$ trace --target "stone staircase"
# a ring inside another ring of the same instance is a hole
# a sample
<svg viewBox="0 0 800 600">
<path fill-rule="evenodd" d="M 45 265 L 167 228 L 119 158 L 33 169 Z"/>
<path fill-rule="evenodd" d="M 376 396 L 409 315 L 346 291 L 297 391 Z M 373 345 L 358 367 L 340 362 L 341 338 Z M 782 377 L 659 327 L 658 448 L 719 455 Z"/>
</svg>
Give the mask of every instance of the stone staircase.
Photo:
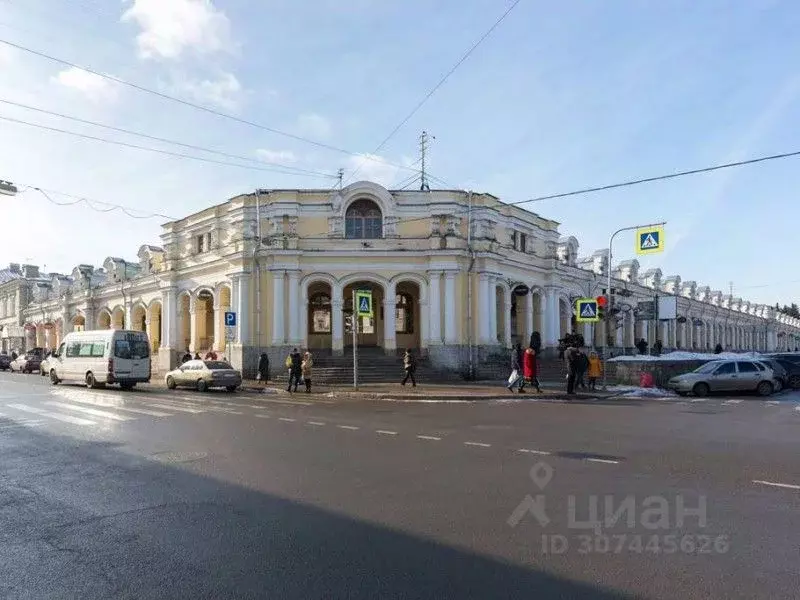
<svg viewBox="0 0 800 600">
<path fill-rule="evenodd" d="M 400 382 L 404 376 L 402 353 L 395 356 L 385 354 L 381 348 L 358 348 L 358 380 L 360 384 L 377 383 Z M 317 385 L 332 385 L 353 384 L 353 361 L 352 350 L 347 350 L 343 356 L 336 356 L 318 351 L 314 353 L 314 363 L 311 380 Z M 436 369 L 424 358 L 417 357 L 417 366 L 415 377 L 418 383 L 438 383 L 464 381 L 460 374 L 452 371 Z M 283 384 L 288 383 L 288 371 L 282 366 L 277 370 L 273 368 L 271 374 L 273 381 Z"/>
<path fill-rule="evenodd" d="M 476 379 L 487 381 L 499 381 L 506 380 L 510 374 L 510 351 L 493 353 L 483 358 L 478 362 L 476 369 Z M 537 361 L 537 374 L 540 381 L 545 382 L 552 382 L 565 380 L 566 374 L 566 368 L 563 360 L 547 358 L 542 358 Z"/>
</svg>

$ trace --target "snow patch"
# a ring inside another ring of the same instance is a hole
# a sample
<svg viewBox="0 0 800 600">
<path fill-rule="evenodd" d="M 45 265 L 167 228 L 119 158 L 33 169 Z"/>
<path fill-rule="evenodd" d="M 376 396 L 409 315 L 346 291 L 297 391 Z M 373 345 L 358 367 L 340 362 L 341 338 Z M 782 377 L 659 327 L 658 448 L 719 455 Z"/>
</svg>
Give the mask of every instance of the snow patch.
<svg viewBox="0 0 800 600">
<path fill-rule="evenodd" d="M 648 362 L 671 361 L 702 361 L 719 360 L 742 359 L 758 359 L 763 357 L 762 353 L 752 352 L 739 353 L 729 352 L 724 352 L 719 354 L 707 353 L 700 353 L 681 351 L 676 351 L 658 356 L 644 355 L 627 355 L 610 358 L 608 362 Z"/>
<path fill-rule="evenodd" d="M 627 386 L 622 385 L 618 386 L 609 386 L 608 391 L 613 393 L 615 397 L 632 398 L 673 398 L 678 397 L 676 393 L 672 391 L 659 388 L 644 388 L 632 386 Z"/>
</svg>

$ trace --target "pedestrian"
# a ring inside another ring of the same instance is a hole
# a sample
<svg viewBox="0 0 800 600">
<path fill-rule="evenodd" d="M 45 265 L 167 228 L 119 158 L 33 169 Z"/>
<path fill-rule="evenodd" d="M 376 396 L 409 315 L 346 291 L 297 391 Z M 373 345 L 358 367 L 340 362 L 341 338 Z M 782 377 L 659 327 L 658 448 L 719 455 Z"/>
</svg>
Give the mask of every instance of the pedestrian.
<svg viewBox="0 0 800 600">
<path fill-rule="evenodd" d="M 412 383 L 412 387 L 416 387 L 415 373 L 416 367 L 416 360 L 410 348 L 406 348 L 403 358 L 403 364 L 405 375 L 400 385 L 405 386 L 408 380 L 410 379 Z"/>
<path fill-rule="evenodd" d="M 602 363 L 596 351 L 591 351 L 588 360 L 588 372 L 589 386 L 591 390 L 595 390 L 597 379 L 602 376 Z"/>
<path fill-rule="evenodd" d="M 214 351 L 212 347 L 206 354 L 205 356 L 205 360 L 217 360 L 217 355 Z"/>
<path fill-rule="evenodd" d="M 202 360 L 200 355 L 199 352 L 195 352 L 194 356 L 194 360 Z"/>
<path fill-rule="evenodd" d="M 301 369 L 303 381 L 306 389 L 306 393 L 311 393 L 311 384 L 313 361 L 312 353 L 308 350 L 304 353 L 301 365 Z"/>
<path fill-rule="evenodd" d="M 585 375 L 589 365 L 586 353 L 581 348 L 577 348 L 577 357 L 576 387 L 579 387 L 586 390 Z"/>
<path fill-rule="evenodd" d="M 721 354 L 723 351 L 723 347 L 720 343 L 716 344 L 714 351 L 715 354 Z"/>
<path fill-rule="evenodd" d="M 663 345 L 660 339 L 657 339 L 654 344 L 653 347 L 654 355 L 656 356 L 660 356 L 663 348 Z"/>
<path fill-rule="evenodd" d="M 258 364 L 258 376 L 260 381 L 265 385 L 269 379 L 269 359 L 267 353 L 261 353 Z"/>
<path fill-rule="evenodd" d="M 518 343 L 511 348 L 511 373 L 508 379 L 507 389 L 513 392 L 515 386 L 519 383 L 518 393 L 523 393 L 525 384 L 524 375 L 522 367 L 523 359 L 521 345 Z"/>
<path fill-rule="evenodd" d="M 181 359 L 181 364 L 183 364 L 191 360 L 192 360 L 192 356 L 189 350 L 187 349 L 183 355 Z"/>
<path fill-rule="evenodd" d="M 542 393 L 537 374 L 537 358 L 535 349 L 532 347 L 528 347 L 525 351 L 523 359 L 523 373 L 525 381 L 533 385 L 538 393 Z"/>
<path fill-rule="evenodd" d="M 565 352 L 565 358 L 567 366 L 567 395 L 575 395 L 575 386 L 577 375 L 577 347 L 573 345 L 567 348 Z"/>
<path fill-rule="evenodd" d="M 18 355 L 16 351 L 12 350 L 11 355 L 11 360 L 13 361 L 17 359 L 18 357 Z"/>
<path fill-rule="evenodd" d="M 639 351 L 639 355 L 643 355 L 647 354 L 648 344 L 648 342 L 643 338 L 642 338 L 637 342 L 636 346 Z"/>
<path fill-rule="evenodd" d="M 289 384 L 286 391 L 292 392 L 292 391 L 296 392 L 302 375 L 302 357 L 297 348 L 294 348 L 287 359 L 287 364 L 289 367 Z"/>
</svg>

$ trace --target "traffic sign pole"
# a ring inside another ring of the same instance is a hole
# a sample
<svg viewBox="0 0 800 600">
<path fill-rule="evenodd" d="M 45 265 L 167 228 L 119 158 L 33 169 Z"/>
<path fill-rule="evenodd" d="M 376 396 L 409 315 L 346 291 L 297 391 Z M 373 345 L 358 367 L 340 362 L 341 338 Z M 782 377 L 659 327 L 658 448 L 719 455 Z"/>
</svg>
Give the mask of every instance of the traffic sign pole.
<svg viewBox="0 0 800 600">
<path fill-rule="evenodd" d="M 610 236 L 607 257 L 607 285 L 606 294 L 609 301 L 611 295 L 612 273 L 611 263 L 612 257 L 612 249 L 614 238 L 620 233 L 650 227 L 663 227 L 667 222 L 665 222 L 627 227 L 619 229 Z M 605 312 L 605 339 L 603 345 L 603 377 L 602 390 L 607 390 L 608 354 L 609 350 L 608 348 L 609 330 L 612 314 L 610 302 L 607 302 L 608 307 Z"/>
<path fill-rule="evenodd" d="M 353 381 L 354 389 L 358 390 L 358 340 L 357 336 L 358 326 L 358 319 L 357 293 L 354 288 L 352 294 L 353 310 L 351 320 L 353 354 Z"/>
</svg>

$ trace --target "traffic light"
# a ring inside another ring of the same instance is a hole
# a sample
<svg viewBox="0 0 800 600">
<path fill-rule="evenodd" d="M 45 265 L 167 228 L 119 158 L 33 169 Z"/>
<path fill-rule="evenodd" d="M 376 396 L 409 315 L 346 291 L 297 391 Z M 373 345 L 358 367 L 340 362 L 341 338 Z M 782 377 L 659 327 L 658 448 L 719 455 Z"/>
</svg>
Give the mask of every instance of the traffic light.
<svg viewBox="0 0 800 600">
<path fill-rule="evenodd" d="M 606 310 L 608 307 L 608 298 L 604 295 L 599 295 L 596 299 L 598 310 L 598 316 L 600 321 L 605 321 L 606 315 Z"/>
</svg>

